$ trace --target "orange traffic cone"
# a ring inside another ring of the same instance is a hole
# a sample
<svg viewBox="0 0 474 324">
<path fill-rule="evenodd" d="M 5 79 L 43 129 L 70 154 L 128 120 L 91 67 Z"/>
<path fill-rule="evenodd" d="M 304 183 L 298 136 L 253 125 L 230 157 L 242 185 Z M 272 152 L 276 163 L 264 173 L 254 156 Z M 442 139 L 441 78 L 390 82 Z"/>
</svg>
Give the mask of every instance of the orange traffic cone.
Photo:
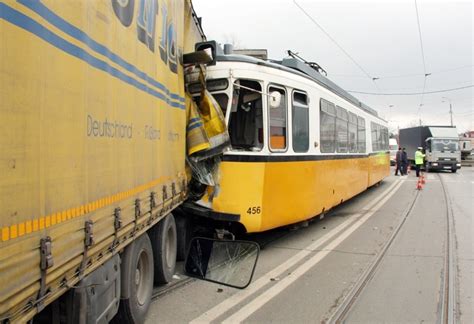
<svg viewBox="0 0 474 324">
<path fill-rule="evenodd" d="M 417 185 L 416 189 L 418 190 L 422 190 L 422 183 L 420 178 L 418 178 Z"/>
<path fill-rule="evenodd" d="M 423 186 L 426 182 L 425 181 L 425 177 L 423 173 L 421 175 L 421 183 Z"/>
</svg>

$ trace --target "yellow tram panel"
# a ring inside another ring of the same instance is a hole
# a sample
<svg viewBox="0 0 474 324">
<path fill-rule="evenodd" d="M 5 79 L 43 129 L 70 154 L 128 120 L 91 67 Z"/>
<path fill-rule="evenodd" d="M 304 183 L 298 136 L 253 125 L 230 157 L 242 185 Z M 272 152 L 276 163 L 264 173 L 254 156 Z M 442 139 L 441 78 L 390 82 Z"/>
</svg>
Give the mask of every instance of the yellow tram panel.
<svg viewBox="0 0 474 324">
<path fill-rule="evenodd" d="M 369 163 L 370 167 L 369 172 L 369 187 L 379 182 L 390 174 L 390 158 L 388 152 L 379 152 L 379 153 L 369 156 Z"/>
<path fill-rule="evenodd" d="M 262 227 L 261 222 L 261 217 L 258 218 L 257 209 L 253 215 L 251 207 L 262 207 L 262 193 L 264 189 L 265 178 L 265 163 L 259 163 L 223 162 L 220 165 L 220 183 L 219 194 L 213 199 L 213 210 L 218 211 L 224 211 L 228 213 L 241 215 L 241 223 L 250 228 L 258 229 Z M 250 209 L 250 213 L 246 212 Z"/>
<path fill-rule="evenodd" d="M 237 214 L 241 217 L 240 223 L 246 228 L 248 233 L 259 232 L 307 220 L 347 200 L 365 190 L 369 185 L 369 179 L 379 182 L 387 174 L 382 165 L 376 166 L 372 161 L 379 161 L 373 157 L 363 157 L 363 158 L 315 161 L 279 162 L 222 162 L 220 166 L 220 175 L 221 179 L 219 193 L 213 200 L 213 211 Z M 252 211 L 254 207 L 260 207 L 259 211 Z M 378 160 L 386 160 L 384 156 Z"/>
</svg>

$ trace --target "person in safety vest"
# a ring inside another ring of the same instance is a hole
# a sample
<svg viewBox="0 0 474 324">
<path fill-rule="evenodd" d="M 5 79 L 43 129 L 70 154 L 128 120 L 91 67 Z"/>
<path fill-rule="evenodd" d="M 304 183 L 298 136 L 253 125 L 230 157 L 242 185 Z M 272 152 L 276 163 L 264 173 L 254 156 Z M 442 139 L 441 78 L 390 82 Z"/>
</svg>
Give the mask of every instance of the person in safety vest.
<svg viewBox="0 0 474 324">
<path fill-rule="evenodd" d="M 417 151 L 415 153 L 415 162 L 416 172 L 416 176 L 419 177 L 420 170 L 422 165 L 424 164 L 424 160 L 425 154 L 422 153 L 422 147 L 418 147 Z"/>
</svg>

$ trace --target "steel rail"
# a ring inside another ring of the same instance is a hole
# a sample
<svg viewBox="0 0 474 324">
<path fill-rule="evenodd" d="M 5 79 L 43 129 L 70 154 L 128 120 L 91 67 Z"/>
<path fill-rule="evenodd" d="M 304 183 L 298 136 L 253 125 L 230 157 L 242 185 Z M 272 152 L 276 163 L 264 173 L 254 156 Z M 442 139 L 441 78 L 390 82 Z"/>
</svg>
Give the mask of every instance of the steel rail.
<svg viewBox="0 0 474 324">
<path fill-rule="evenodd" d="M 196 279 L 182 275 L 184 277 L 181 279 L 179 279 L 174 282 L 161 286 L 155 286 L 152 292 L 151 301 L 153 301 L 159 298 L 160 297 L 170 293 L 178 289 L 187 285 L 196 280 Z"/>
<path fill-rule="evenodd" d="M 448 194 L 446 185 L 440 173 L 438 176 L 442 186 L 446 207 L 446 223 L 447 225 L 445 249 L 443 279 L 442 288 L 440 294 L 440 305 L 438 323 L 449 324 L 455 323 L 457 311 L 456 306 L 456 296 L 455 287 L 456 289 L 455 264 L 456 264 L 454 246 L 455 248 L 454 239 L 454 230 L 453 211 L 451 201 Z"/>
<path fill-rule="evenodd" d="M 323 322 L 334 324 L 343 323 L 355 303 L 367 285 L 372 279 L 375 273 L 393 242 L 397 236 L 411 213 L 421 192 L 417 190 L 412 202 L 406 210 L 402 219 L 397 226 L 378 254 L 376 256 L 368 268 L 364 271 L 348 294 L 347 294 L 342 303 L 338 306 L 329 319 Z"/>
</svg>

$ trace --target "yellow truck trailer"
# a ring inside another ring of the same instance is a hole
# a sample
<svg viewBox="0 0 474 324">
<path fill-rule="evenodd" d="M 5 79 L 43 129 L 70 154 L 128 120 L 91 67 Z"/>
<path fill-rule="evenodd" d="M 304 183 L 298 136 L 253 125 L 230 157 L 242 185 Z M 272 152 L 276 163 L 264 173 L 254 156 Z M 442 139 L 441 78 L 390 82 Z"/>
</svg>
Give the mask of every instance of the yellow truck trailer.
<svg viewBox="0 0 474 324">
<path fill-rule="evenodd" d="M 176 226 L 171 211 L 185 199 L 186 174 L 185 166 L 186 114 L 182 54 L 193 51 L 195 43 L 205 39 L 189 0 L 98 0 L 94 1 L 62 0 L 12 0 L 0 2 L 0 323 L 25 322 L 33 318 L 50 322 L 108 322 L 118 311 L 118 320 L 126 322 L 142 322 L 149 304 L 153 280 L 166 283 L 173 274 L 176 254 Z"/>
</svg>

